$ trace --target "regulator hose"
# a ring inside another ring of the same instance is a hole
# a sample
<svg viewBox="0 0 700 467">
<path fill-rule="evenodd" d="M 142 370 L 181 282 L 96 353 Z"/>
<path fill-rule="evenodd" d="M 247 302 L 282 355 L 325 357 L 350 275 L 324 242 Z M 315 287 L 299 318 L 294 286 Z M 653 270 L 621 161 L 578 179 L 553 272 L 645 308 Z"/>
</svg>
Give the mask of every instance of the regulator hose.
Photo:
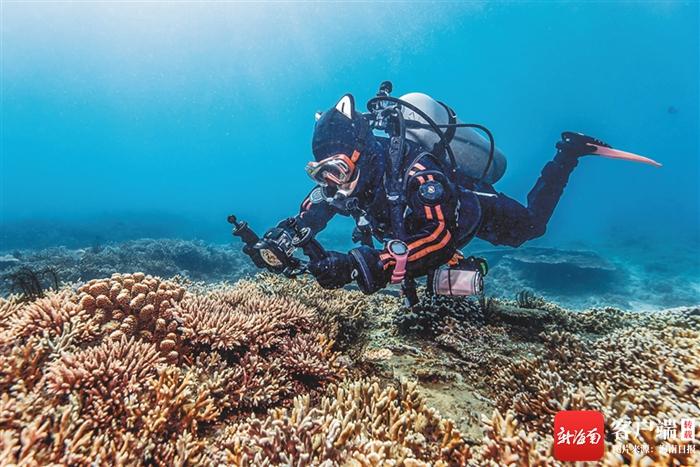
<svg viewBox="0 0 700 467">
<path fill-rule="evenodd" d="M 488 137 L 490 146 L 489 151 L 489 158 L 484 170 L 481 176 L 478 180 L 479 183 L 481 183 L 487 174 L 490 169 L 494 159 L 495 151 L 495 140 L 492 133 L 488 128 L 484 126 L 479 124 L 469 123 L 456 123 L 454 124 L 450 124 L 438 125 L 439 127 L 444 128 L 475 128 L 480 130 L 484 132 Z"/>
<path fill-rule="evenodd" d="M 412 104 L 395 97 L 389 96 L 378 96 L 369 100 L 367 104 L 368 109 L 371 111 L 375 108 L 372 104 L 383 101 L 389 101 L 412 110 L 426 121 L 431 129 L 438 135 L 441 141 L 445 141 L 445 135 L 435 121 L 419 108 Z M 452 170 L 453 176 L 457 171 L 457 166 L 455 157 L 449 145 L 444 145 L 452 166 Z"/>
<path fill-rule="evenodd" d="M 478 180 L 480 184 L 486 176 L 493 163 L 495 152 L 495 140 L 491 131 L 486 127 L 482 125 L 473 123 L 467 123 L 437 124 L 434 120 L 418 107 L 401 99 L 390 96 L 379 96 L 373 98 L 368 101 L 367 106 L 370 111 L 374 108 L 373 104 L 383 101 L 388 101 L 405 107 L 413 111 L 426 121 L 428 125 L 413 121 L 409 121 L 405 123 L 405 127 L 412 128 L 423 128 L 432 130 L 438 136 L 446 151 L 451 165 L 453 176 L 457 171 L 457 163 L 452 149 L 447 141 L 442 128 L 475 128 L 485 133 L 488 137 L 490 146 L 489 151 L 489 158 L 482 174 Z"/>
</svg>

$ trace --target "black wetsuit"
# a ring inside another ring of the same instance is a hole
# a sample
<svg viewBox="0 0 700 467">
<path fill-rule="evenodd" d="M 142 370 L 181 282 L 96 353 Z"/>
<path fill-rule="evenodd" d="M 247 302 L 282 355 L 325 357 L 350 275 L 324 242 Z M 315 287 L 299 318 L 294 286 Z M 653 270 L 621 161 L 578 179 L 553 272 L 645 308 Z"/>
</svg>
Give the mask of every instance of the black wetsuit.
<svg viewBox="0 0 700 467">
<path fill-rule="evenodd" d="M 475 236 L 496 245 L 518 246 L 542 235 L 572 171 L 577 166 L 577 158 L 561 151 L 543 169 L 540 177 L 528 195 L 527 207 L 502 193 L 498 193 L 489 185 L 479 185 L 469 180 L 460 181 L 459 187 L 452 184 L 435 158 L 413 143 L 407 142 L 406 166 L 404 170 L 406 209 L 404 213 L 404 223 L 407 236 L 404 240 L 409 248 L 407 274 L 412 277 L 422 276 L 447 262 Z M 311 228 L 315 234 L 324 229 L 328 221 L 336 214 L 355 217 L 356 222 L 368 224 L 354 236 L 366 245 L 371 245 L 370 235 L 382 242 L 396 238 L 391 227 L 389 206 L 382 183 L 383 169 L 374 171 L 362 188 L 353 193 L 353 198 L 338 200 L 319 185 L 303 200 L 298 218 L 301 225 Z M 361 252 L 368 263 L 374 265 L 377 288 L 385 287 L 390 278 L 395 260 L 383 249 L 363 248 Z M 386 153 L 388 146 L 386 139 L 378 138 L 378 143 L 372 150 Z"/>
</svg>

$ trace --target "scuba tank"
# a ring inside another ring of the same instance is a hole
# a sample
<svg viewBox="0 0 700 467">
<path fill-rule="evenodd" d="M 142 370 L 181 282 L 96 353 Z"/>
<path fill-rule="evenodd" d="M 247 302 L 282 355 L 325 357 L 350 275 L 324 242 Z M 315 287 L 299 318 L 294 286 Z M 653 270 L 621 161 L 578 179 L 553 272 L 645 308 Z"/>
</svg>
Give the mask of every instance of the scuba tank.
<svg viewBox="0 0 700 467">
<path fill-rule="evenodd" d="M 491 142 L 471 127 L 457 126 L 462 122 L 458 121 L 453 110 L 444 104 L 423 93 L 410 93 L 400 97 L 401 101 L 411 104 L 422 111 L 441 127 L 453 124 L 444 131 L 445 141 L 432 129 L 426 120 L 413 110 L 405 106 L 400 107 L 406 124 L 406 138 L 420 145 L 427 150 L 436 154 L 444 152 L 444 143 L 448 144 L 454 155 L 457 170 L 456 181 L 462 180 L 466 177 L 493 185 L 504 175 L 507 163 L 504 154 L 494 147 L 492 159 L 490 156 Z"/>
</svg>

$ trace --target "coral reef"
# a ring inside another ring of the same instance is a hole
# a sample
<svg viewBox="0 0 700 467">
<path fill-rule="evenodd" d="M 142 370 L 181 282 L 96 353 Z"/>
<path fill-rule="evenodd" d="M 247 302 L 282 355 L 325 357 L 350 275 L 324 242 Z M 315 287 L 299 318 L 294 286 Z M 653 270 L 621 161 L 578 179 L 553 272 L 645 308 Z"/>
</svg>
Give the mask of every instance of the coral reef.
<svg viewBox="0 0 700 467">
<path fill-rule="evenodd" d="M 511 298 L 524 289 L 533 290 L 546 299 L 571 309 L 583 310 L 592 307 L 603 308 L 611 306 L 632 310 L 652 309 L 657 310 L 673 306 L 691 306 L 700 302 L 698 264 L 695 253 L 697 244 L 686 252 L 681 244 L 670 249 L 662 245 L 646 246 L 642 250 L 615 248 L 609 251 L 600 250 L 596 252 L 550 248 L 524 247 L 516 249 L 489 250 L 472 253 L 486 259 L 491 267 L 485 285 L 488 294 L 501 299 Z"/>
<path fill-rule="evenodd" d="M 231 248 L 225 245 L 213 245 L 198 241 L 190 241 L 171 239 L 140 239 L 117 244 L 109 244 L 94 248 L 69 249 L 62 247 L 39 250 L 17 250 L 0 258 L 0 275 L 5 276 L 16 274 L 23 269 L 30 268 L 34 271 L 43 271 L 49 268 L 55 271 L 57 279 L 64 283 L 83 281 L 107 277 L 123 271 L 139 271 L 159 277 L 171 277 L 178 275 L 194 280 L 209 281 L 235 280 L 254 273 L 254 268 L 246 256 L 236 248 Z M 9 293 L 13 284 L 10 280 L 0 281 L 0 292 Z M 52 277 L 46 277 L 45 284 L 53 286 Z"/>
<path fill-rule="evenodd" d="M 673 439 L 660 439 L 660 428 L 669 422 L 678 423 L 684 418 L 700 418 L 700 320 L 695 308 L 669 310 L 655 314 L 626 312 L 612 308 L 573 313 L 549 304 L 542 306 L 545 310 L 516 308 L 512 305 L 494 301 L 484 326 L 477 327 L 467 322 L 445 321 L 436 341 L 460 356 L 460 363 L 470 376 L 475 388 L 494 401 L 496 407 L 521 427 L 525 435 L 519 437 L 529 448 L 512 448 L 492 465 L 510 464 L 515 458 L 529 460 L 521 465 L 548 465 L 543 458 L 552 444 L 553 415 L 562 410 L 598 410 L 604 414 L 609 447 L 622 447 L 615 435 L 621 424 L 650 427 L 630 443 L 646 447 L 647 452 L 614 452 L 609 448 L 604 465 L 692 465 L 700 459 L 697 442 L 688 450 L 689 443 Z M 526 323 L 529 312 L 532 322 Z"/>
<path fill-rule="evenodd" d="M 593 251 L 579 251 L 532 247 L 525 247 L 512 250 L 493 250 L 474 253 L 475 255 L 485 257 L 491 266 L 492 284 L 495 279 L 499 287 L 506 286 L 507 294 L 512 295 L 517 291 L 512 288 L 522 283 L 522 288 L 528 288 L 555 295 L 578 295 L 585 291 L 589 293 L 601 294 L 623 290 L 626 282 L 626 275 L 609 261 Z"/>
<path fill-rule="evenodd" d="M 364 343 L 365 325 L 369 315 L 384 315 L 388 321 L 392 316 L 386 311 L 397 309 L 400 302 L 397 298 L 386 294 L 365 295 L 358 291 L 348 291 L 326 290 L 319 287 L 312 278 L 300 277 L 293 280 L 285 279 L 277 275 L 267 274 L 259 274 L 254 281 L 245 282 L 265 293 L 280 297 L 288 297 L 298 301 L 313 309 L 318 318 L 322 332 L 335 342 L 335 349 L 352 353 L 354 349 L 360 349 Z"/>
<path fill-rule="evenodd" d="M 342 383 L 333 389 L 316 404 L 312 405 L 308 396 L 298 397 L 291 409 L 274 409 L 263 419 L 254 417 L 225 431 L 216 441 L 219 462 L 236 465 L 324 465 L 390 465 L 396 462 L 409 466 L 448 465 L 465 465 L 470 456 L 470 450 L 451 421 L 441 418 L 434 409 L 430 409 L 412 384 L 380 388 L 377 382 L 361 381 Z"/>
<path fill-rule="evenodd" d="M 395 315 L 395 324 L 399 330 L 406 333 L 434 335 L 439 334 L 446 320 L 452 320 L 477 324 L 484 324 L 488 302 L 474 298 L 439 296 L 426 297 L 421 288 L 419 296 L 420 300 L 419 304 L 411 308 L 403 308 Z"/>
<path fill-rule="evenodd" d="M 475 252 L 488 260 L 491 269 L 485 283 L 487 295 L 501 299 L 510 299 L 523 290 L 536 291 L 536 295 L 570 309 L 604 308 L 612 306 L 628 310 L 661 309 L 671 306 L 688 306 L 700 303 L 700 283 L 695 252 L 697 248 L 686 251 L 679 246 L 671 251 L 663 249 L 650 256 L 648 247 L 641 252 L 620 255 L 618 248 L 607 253 L 547 248 L 525 248 Z M 0 242 L 0 277 L 15 273 L 25 266 L 37 272 L 52 267 L 63 284 L 106 277 L 122 271 L 139 271 L 159 277 L 181 276 L 196 281 L 234 281 L 258 273 L 247 256 L 240 251 L 240 244 L 221 245 L 174 239 L 145 239 L 124 241 L 120 243 L 90 243 L 92 236 L 77 244 L 83 248 L 54 247 L 41 250 L 7 250 L 13 243 Z M 0 293 L 10 293 L 12 284 L 9 280 L 0 281 Z M 410 316 L 405 327 L 410 328 L 416 323 Z M 57 239 L 53 244 L 67 244 Z M 329 246 L 337 239 L 331 236 Z"/>
<path fill-rule="evenodd" d="M 557 464 L 548 450 L 538 445 L 535 437 L 519 427 L 519 423 L 512 412 L 506 412 L 505 417 L 495 409 L 491 418 L 483 417 L 483 421 L 485 425 L 484 438 L 479 454 L 481 460 L 480 465 L 486 465 L 495 467 L 504 466 L 547 466 Z"/>
<path fill-rule="evenodd" d="M 293 299 L 266 295 L 250 285 L 206 287 L 188 292 L 180 284 L 139 273 L 114 275 L 110 278 L 91 281 L 74 291 L 68 288 L 47 292 L 45 297 L 23 304 L 14 296 L 0 301 L 0 464 L 42 464 L 87 465 L 95 462 L 110 465 L 157 463 L 161 466 L 201 462 L 215 427 L 289 404 L 295 396 L 320 396 L 328 384 L 340 381 L 346 371 L 332 348 L 333 342 L 322 334 L 315 333 L 317 317 L 307 306 Z"/>
<path fill-rule="evenodd" d="M 553 457 L 552 415 L 561 409 L 594 409 L 605 414 L 607 451 L 601 465 L 693 465 L 700 461 L 699 444 L 661 436 L 669 419 L 700 418 L 700 313 L 697 308 L 674 309 L 652 314 L 601 308 L 575 313 L 528 294 L 518 300 L 438 298 L 425 299 L 411 311 L 400 307 L 399 298 L 385 294 L 366 296 L 356 291 L 324 290 L 307 279 L 288 280 L 267 274 L 233 283 L 193 283 L 183 278 L 166 280 L 143 273 L 119 274 L 48 292 L 27 302 L 14 295 L 0 299 L 0 465 L 269 465 L 540 466 L 561 465 Z M 622 443 L 615 435 L 619 423 L 643 423 L 647 425 Z M 613 449 L 627 445 L 648 449 Z"/>
</svg>

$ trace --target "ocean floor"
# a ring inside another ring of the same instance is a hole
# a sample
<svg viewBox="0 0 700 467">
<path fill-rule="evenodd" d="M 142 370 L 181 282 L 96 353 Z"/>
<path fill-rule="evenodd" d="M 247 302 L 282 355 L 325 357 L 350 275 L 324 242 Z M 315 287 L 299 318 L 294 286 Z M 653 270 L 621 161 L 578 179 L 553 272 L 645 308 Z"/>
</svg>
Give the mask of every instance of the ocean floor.
<svg viewBox="0 0 700 467">
<path fill-rule="evenodd" d="M 605 413 L 607 450 L 604 465 L 691 465 L 698 460 L 698 445 L 664 438 L 661 429 L 671 419 L 700 418 L 700 302 L 695 276 L 651 261 L 641 264 L 583 249 L 522 248 L 479 252 L 491 265 L 484 298 L 425 298 L 413 309 L 403 308 L 395 288 L 370 297 L 353 290 L 325 291 L 308 278 L 292 280 L 257 272 L 235 247 L 186 241 L 142 239 L 104 246 L 9 251 L 0 256 L 3 298 L 0 304 L 0 464 L 89 463 L 130 464 L 349 465 L 558 465 L 553 456 L 552 416 L 561 409 L 595 409 Z M 648 429 L 623 441 L 614 436 L 619 423 L 644 424 Z M 633 446 L 648 446 L 648 454 L 636 454 Z"/>
<path fill-rule="evenodd" d="M 700 462 L 700 422 L 695 427 L 695 442 L 669 436 L 668 427 L 684 418 L 700 418 L 700 308 L 694 305 L 643 313 L 608 307 L 572 311 L 544 299 L 532 290 L 510 298 L 427 298 L 409 311 L 392 291 L 368 296 L 352 290 L 324 291 L 308 278 L 290 280 L 268 274 L 250 275 L 251 270 L 240 256 L 222 247 L 187 242 L 142 240 L 97 251 L 65 249 L 10 253 L 3 261 L 5 275 L 26 267 L 57 272 L 36 279 L 54 290 L 32 288 L 0 298 L 0 465 L 244 465 L 249 466 L 374 465 L 437 466 L 562 465 L 553 458 L 553 415 L 560 410 L 600 410 L 605 416 L 606 453 L 601 465 L 694 465 Z M 493 274 L 504 267 L 524 284 L 546 286 L 546 277 L 517 275 L 531 268 L 556 268 L 581 280 L 584 268 L 608 278 L 617 271 L 591 253 L 559 252 L 555 262 L 550 251 L 532 249 L 515 253 L 495 252 Z M 170 280 L 152 276 L 157 271 Z"/>
</svg>

